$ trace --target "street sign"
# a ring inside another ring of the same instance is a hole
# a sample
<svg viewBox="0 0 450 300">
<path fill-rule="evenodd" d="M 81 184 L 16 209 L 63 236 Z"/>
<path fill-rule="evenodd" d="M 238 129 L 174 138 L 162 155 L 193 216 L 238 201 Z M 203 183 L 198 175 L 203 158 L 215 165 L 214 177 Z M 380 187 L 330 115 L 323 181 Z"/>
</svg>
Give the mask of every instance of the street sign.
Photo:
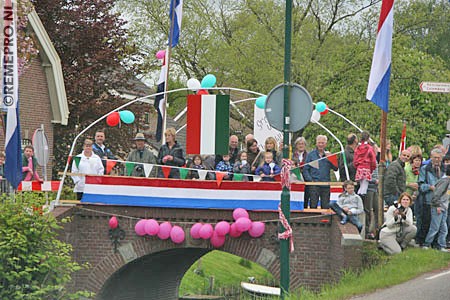
<svg viewBox="0 0 450 300">
<path fill-rule="evenodd" d="M 292 83 L 290 86 L 290 99 L 289 110 L 290 114 L 289 131 L 294 132 L 298 131 L 306 126 L 310 121 L 313 109 L 312 98 L 306 89 L 298 84 Z M 284 121 L 283 111 L 284 91 L 284 84 L 279 84 L 268 94 L 266 102 L 265 112 L 267 120 L 272 127 L 280 131 L 283 131 Z"/>
<path fill-rule="evenodd" d="M 419 87 L 422 92 L 426 92 L 443 93 L 450 93 L 450 83 L 440 82 L 421 82 Z"/>
<path fill-rule="evenodd" d="M 37 160 L 37 161 L 40 166 L 44 166 L 48 164 L 49 158 L 49 149 L 47 136 L 42 128 L 37 128 L 33 135 L 32 142 L 34 149 L 34 155 Z"/>
</svg>

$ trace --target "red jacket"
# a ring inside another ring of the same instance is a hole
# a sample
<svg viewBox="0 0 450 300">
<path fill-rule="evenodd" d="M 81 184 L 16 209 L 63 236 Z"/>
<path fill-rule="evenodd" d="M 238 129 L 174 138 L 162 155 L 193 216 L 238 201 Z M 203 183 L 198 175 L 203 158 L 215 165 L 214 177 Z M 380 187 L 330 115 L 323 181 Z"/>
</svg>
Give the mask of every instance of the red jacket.
<svg viewBox="0 0 450 300">
<path fill-rule="evenodd" d="M 363 143 L 365 144 L 359 144 L 355 150 L 353 163 L 357 170 L 358 169 L 369 169 L 371 173 L 375 170 L 376 166 L 376 156 L 374 151 L 372 147 L 366 142 Z"/>
</svg>

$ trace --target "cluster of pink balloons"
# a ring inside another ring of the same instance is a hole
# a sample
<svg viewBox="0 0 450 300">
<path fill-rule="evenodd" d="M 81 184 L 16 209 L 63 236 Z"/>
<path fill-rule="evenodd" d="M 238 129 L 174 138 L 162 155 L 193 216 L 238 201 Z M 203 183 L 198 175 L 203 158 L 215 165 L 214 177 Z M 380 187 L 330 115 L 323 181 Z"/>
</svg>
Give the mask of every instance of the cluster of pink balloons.
<svg viewBox="0 0 450 300">
<path fill-rule="evenodd" d="M 227 233 L 231 237 L 236 238 L 240 237 L 246 230 L 251 237 L 257 238 L 263 235 L 265 230 L 265 224 L 262 222 L 252 222 L 247 211 L 242 208 L 238 208 L 233 211 L 233 219 L 236 221 L 230 225 L 227 221 L 219 221 L 214 227 L 210 224 L 197 223 L 192 226 L 190 230 L 191 237 L 195 239 L 210 239 L 211 245 L 216 248 L 221 248 L 224 244 Z"/>
<path fill-rule="evenodd" d="M 157 236 L 164 241 L 170 237 L 173 242 L 177 244 L 183 243 L 185 239 L 185 233 L 183 229 L 179 226 L 172 226 L 170 222 L 164 222 L 160 224 L 154 219 L 141 219 L 136 223 L 135 228 L 136 235 L 143 236 L 147 235 L 152 236 Z"/>
</svg>

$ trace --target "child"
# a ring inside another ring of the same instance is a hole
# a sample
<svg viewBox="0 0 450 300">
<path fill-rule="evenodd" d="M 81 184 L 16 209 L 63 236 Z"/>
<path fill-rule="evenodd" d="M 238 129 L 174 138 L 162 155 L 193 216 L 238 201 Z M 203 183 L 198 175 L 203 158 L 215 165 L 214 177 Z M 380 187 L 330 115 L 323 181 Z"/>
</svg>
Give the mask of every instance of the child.
<svg viewBox="0 0 450 300">
<path fill-rule="evenodd" d="M 238 154 L 238 159 L 234 165 L 234 166 L 233 170 L 235 174 L 251 174 L 251 167 L 247 160 L 247 152 L 245 151 L 243 151 Z M 247 176 L 243 176 L 242 180 L 244 181 L 248 181 L 248 177 Z"/>
<path fill-rule="evenodd" d="M 359 214 L 363 213 L 364 209 L 362 200 L 360 196 L 355 193 L 355 188 L 354 184 L 351 180 L 347 180 L 343 182 L 344 189 L 344 193 L 340 194 L 337 202 L 330 205 L 330 208 L 337 214 L 341 217 L 341 224 L 346 224 L 348 220 L 357 227 L 360 234 L 363 226 L 359 220 Z"/>
<path fill-rule="evenodd" d="M 203 163 L 202 159 L 200 155 L 194 155 L 192 159 L 192 163 L 189 168 L 201 170 L 205 170 L 206 169 Z M 189 170 L 187 177 L 187 179 L 200 179 L 200 177 L 198 171 L 193 170 Z"/>
<path fill-rule="evenodd" d="M 274 176 L 275 176 L 281 173 L 281 169 L 278 165 L 274 163 L 273 158 L 273 153 L 269 151 L 264 153 L 264 163 L 256 169 L 255 173 L 256 175 L 260 175 L 262 179 L 260 180 L 265 181 L 275 181 Z"/>
<path fill-rule="evenodd" d="M 229 172 L 223 178 L 223 180 L 230 180 L 232 179 L 233 165 L 234 164 L 230 163 L 230 156 L 229 154 L 225 154 L 224 156 L 223 154 L 223 159 L 218 163 L 216 167 L 216 171 L 227 172 Z"/>
</svg>

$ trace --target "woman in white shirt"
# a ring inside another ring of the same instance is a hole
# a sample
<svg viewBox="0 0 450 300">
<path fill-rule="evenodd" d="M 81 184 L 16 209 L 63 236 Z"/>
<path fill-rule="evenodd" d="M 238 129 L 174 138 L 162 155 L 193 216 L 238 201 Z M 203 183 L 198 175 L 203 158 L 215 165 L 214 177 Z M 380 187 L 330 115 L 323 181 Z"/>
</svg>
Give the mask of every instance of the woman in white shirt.
<svg viewBox="0 0 450 300">
<path fill-rule="evenodd" d="M 89 139 L 85 139 L 83 147 L 83 152 L 75 157 L 80 157 L 78 167 L 75 159 L 73 160 L 71 172 L 75 174 L 101 175 L 104 173 L 104 168 L 100 157 L 93 153 L 93 141 Z M 74 192 L 77 193 L 77 199 L 81 200 L 84 191 L 85 183 L 85 176 L 78 176 L 74 175 L 72 178 L 75 184 Z"/>
</svg>

